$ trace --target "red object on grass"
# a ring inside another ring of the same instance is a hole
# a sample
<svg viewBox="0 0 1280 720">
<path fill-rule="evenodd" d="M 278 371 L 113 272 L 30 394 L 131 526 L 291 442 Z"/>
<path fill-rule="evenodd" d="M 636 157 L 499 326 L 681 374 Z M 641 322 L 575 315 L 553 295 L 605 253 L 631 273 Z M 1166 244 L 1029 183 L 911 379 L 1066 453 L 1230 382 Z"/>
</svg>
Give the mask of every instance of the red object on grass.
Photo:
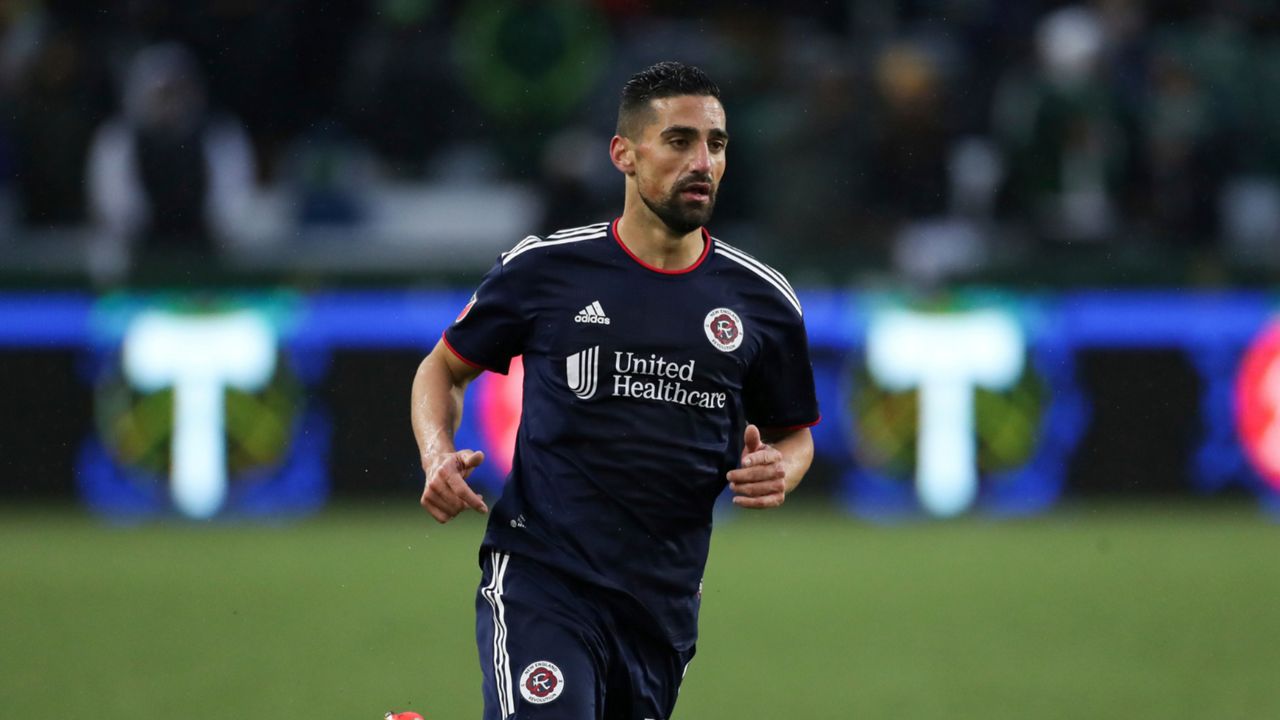
<svg viewBox="0 0 1280 720">
<path fill-rule="evenodd" d="M 385 714 L 385 720 L 425 720 L 423 716 L 415 712 L 403 712 L 401 713 L 389 712 Z"/>
</svg>

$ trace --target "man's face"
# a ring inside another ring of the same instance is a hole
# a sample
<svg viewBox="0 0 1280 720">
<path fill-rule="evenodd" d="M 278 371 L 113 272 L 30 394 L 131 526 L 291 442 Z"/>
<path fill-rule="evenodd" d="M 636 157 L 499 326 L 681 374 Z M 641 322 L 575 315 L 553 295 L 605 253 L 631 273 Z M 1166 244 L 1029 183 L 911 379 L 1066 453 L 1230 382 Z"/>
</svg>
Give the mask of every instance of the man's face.
<svg viewBox="0 0 1280 720">
<path fill-rule="evenodd" d="M 642 135 L 635 144 L 635 179 L 641 199 L 673 232 L 685 234 L 707 224 L 711 217 L 720 181 L 724 173 L 728 138 L 723 107 L 716 98 L 708 96 L 676 96 L 650 101 L 656 117 L 645 126 Z"/>
</svg>

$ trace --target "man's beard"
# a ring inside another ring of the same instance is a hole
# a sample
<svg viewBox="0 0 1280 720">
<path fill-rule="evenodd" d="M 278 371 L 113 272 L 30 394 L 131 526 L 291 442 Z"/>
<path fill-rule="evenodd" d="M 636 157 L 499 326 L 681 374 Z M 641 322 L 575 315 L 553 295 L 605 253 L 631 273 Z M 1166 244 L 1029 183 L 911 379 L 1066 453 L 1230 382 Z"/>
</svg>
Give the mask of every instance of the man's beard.
<svg viewBox="0 0 1280 720">
<path fill-rule="evenodd" d="M 707 224 L 711 218 L 715 203 L 716 193 L 714 187 L 708 194 L 708 201 L 700 207 L 692 206 L 681 199 L 680 194 L 684 188 L 693 183 L 704 183 L 711 185 L 710 179 L 696 178 L 685 181 L 674 186 L 669 194 L 659 202 L 652 201 L 640 192 L 640 197 L 649 209 L 657 216 L 676 234 L 685 235 Z"/>
</svg>

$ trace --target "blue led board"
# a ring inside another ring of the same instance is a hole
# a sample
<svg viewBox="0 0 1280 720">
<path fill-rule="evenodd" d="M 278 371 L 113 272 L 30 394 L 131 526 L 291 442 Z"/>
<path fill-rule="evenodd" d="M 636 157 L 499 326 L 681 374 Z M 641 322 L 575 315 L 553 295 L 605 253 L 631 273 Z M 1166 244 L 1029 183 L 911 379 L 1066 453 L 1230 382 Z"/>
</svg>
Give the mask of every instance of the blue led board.
<svg viewBox="0 0 1280 720">
<path fill-rule="evenodd" d="M 1095 349 L 1171 349 L 1185 353 L 1201 377 L 1200 439 L 1190 474 L 1197 490 L 1209 493 L 1237 484 L 1253 489 L 1265 506 L 1280 510 L 1280 333 L 1273 298 L 1263 293 L 1093 292 L 1035 295 L 975 291 L 956 294 L 942 307 L 894 295 L 822 291 L 802 293 L 824 421 L 813 429 L 818 454 L 841 474 L 841 494 L 851 510 L 865 516 L 1020 514 L 1048 509 L 1063 493 L 1067 467 L 1091 419 L 1091 401 L 1078 382 L 1076 363 L 1079 352 Z M 323 505 L 329 488 L 327 461 L 332 428 L 340 423 L 312 392 L 324 380 L 332 353 L 345 349 L 429 351 L 469 297 L 466 291 L 385 291 L 379 292 L 130 294 L 0 293 L 0 348 L 67 348 L 83 357 L 85 392 L 93 392 L 96 428 L 79 449 L 78 485 L 86 504 L 111 517 L 131 518 L 175 514 L 196 518 L 262 516 L 305 512 Z M 485 373 L 472 385 L 457 444 L 485 450 L 490 459 L 474 478 L 489 493 L 498 489 L 507 470 L 519 413 L 521 367 L 518 360 L 507 377 Z"/>
</svg>

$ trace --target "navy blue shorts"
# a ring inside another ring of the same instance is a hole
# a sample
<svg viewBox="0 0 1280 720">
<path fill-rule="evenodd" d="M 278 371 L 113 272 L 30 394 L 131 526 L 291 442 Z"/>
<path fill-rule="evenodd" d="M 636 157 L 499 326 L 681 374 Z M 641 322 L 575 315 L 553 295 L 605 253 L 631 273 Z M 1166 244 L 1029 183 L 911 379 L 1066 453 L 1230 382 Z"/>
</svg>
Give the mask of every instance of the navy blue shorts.
<svg viewBox="0 0 1280 720">
<path fill-rule="evenodd" d="M 484 720 L 554 718 L 558 720 L 666 720 L 671 717 L 684 671 L 695 650 L 678 651 L 656 633 L 636 621 L 637 608 L 628 606 L 621 596 L 519 556 L 487 551 L 482 561 L 483 577 L 477 596 L 477 641 L 483 674 Z"/>
</svg>

